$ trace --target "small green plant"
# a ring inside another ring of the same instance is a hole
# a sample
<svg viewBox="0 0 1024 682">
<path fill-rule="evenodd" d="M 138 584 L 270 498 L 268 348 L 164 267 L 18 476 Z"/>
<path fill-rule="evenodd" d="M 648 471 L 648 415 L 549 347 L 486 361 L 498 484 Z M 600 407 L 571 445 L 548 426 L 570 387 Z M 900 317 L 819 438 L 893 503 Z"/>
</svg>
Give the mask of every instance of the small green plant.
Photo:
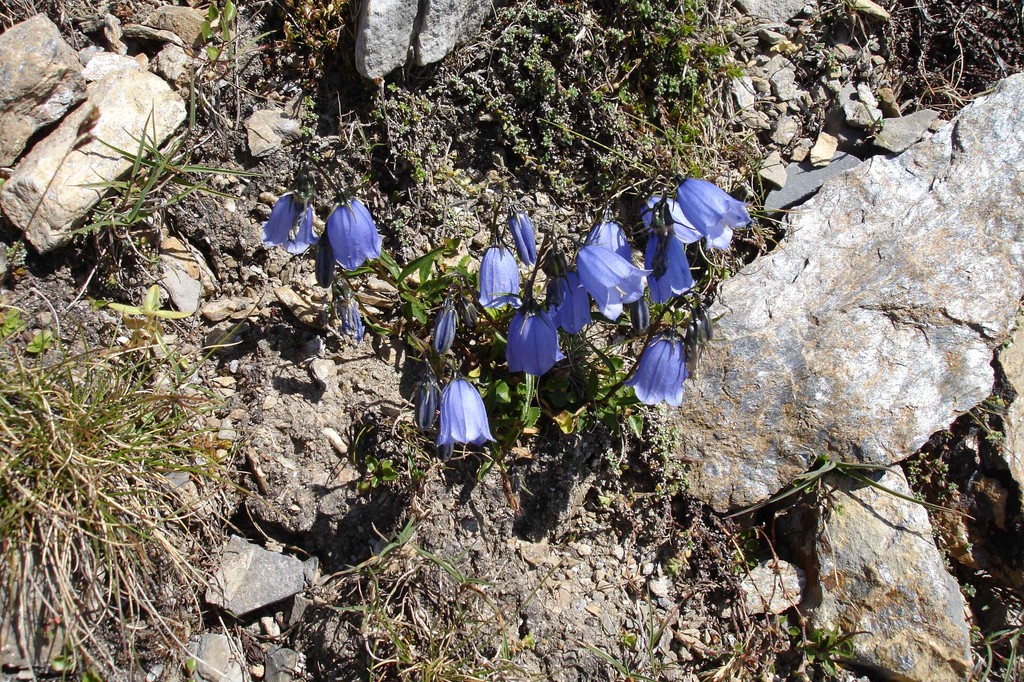
<svg viewBox="0 0 1024 682">
<path fill-rule="evenodd" d="M 55 338 L 53 332 L 48 329 L 44 329 L 36 332 L 33 337 L 26 346 L 26 351 L 34 355 L 39 355 L 47 351 L 53 345 Z"/>
<path fill-rule="evenodd" d="M 128 305 L 115 302 L 97 302 L 98 306 L 105 306 L 124 315 L 127 328 L 134 330 L 129 344 L 134 347 L 144 347 L 155 344 L 163 349 L 168 355 L 173 354 L 163 341 L 162 328 L 162 321 L 184 319 L 190 317 L 190 313 L 178 311 L 164 310 L 160 308 L 160 290 L 158 285 L 154 284 L 148 289 L 141 306 Z"/>
<path fill-rule="evenodd" d="M 841 634 L 833 630 L 816 629 L 807 634 L 806 639 L 802 637 L 802 630 L 798 627 L 794 627 L 790 629 L 791 636 L 802 638 L 800 648 L 803 653 L 808 664 L 833 677 L 838 674 L 838 666 L 851 660 L 854 652 L 853 639 L 857 633 Z"/>
<path fill-rule="evenodd" d="M 225 49 L 225 45 L 232 40 L 232 29 L 237 13 L 237 9 L 233 0 L 225 0 L 222 8 L 215 2 L 211 2 L 201 28 L 202 37 L 207 44 L 206 53 L 211 62 L 219 61 Z"/>
<path fill-rule="evenodd" d="M 370 454 L 366 460 L 366 480 L 360 482 L 357 487 L 360 492 L 365 492 L 394 481 L 399 477 L 399 473 L 394 468 L 390 459 L 378 459 Z"/>
<path fill-rule="evenodd" d="M 0 311 L 0 342 L 22 331 L 27 327 L 21 317 L 21 312 L 17 309 L 13 308 Z"/>
</svg>

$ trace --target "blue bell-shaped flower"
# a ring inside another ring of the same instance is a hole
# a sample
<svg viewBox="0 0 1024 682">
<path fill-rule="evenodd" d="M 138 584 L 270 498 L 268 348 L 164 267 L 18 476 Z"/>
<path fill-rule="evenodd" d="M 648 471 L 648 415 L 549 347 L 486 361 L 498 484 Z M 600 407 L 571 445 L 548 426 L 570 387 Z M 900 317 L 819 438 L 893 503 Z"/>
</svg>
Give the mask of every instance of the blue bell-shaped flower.
<svg viewBox="0 0 1024 682">
<path fill-rule="evenodd" d="M 687 220 L 705 237 L 708 248 L 727 249 L 731 241 L 733 230 L 747 225 L 751 220 L 745 203 L 734 198 L 710 182 L 698 179 L 689 178 L 682 181 L 676 191 L 676 199 Z"/>
<path fill-rule="evenodd" d="M 449 447 L 455 443 L 469 443 L 479 445 L 494 439 L 490 432 L 488 420 L 481 396 L 469 382 L 462 378 L 451 381 L 442 391 L 440 402 L 440 423 L 437 441 L 439 448 Z"/>
<path fill-rule="evenodd" d="M 640 298 L 644 293 L 647 271 L 637 268 L 616 252 L 599 245 L 587 244 L 577 253 L 577 268 L 580 280 L 597 305 L 601 313 L 610 320 L 616 320 L 622 312 L 624 303 L 630 303 Z"/>
<path fill-rule="evenodd" d="M 481 264 L 479 274 L 479 300 L 482 306 L 490 308 L 498 308 L 509 304 L 516 308 L 521 305 L 519 272 L 514 258 L 507 248 L 499 246 L 491 246 L 485 251 Z"/>
<path fill-rule="evenodd" d="M 529 301 L 511 320 L 507 338 L 506 357 L 510 371 L 516 372 L 520 371 L 537 376 L 543 375 L 558 361 L 565 357 L 560 350 L 557 330 L 549 311 L 542 310 Z"/>
<path fill-rule="evenodd" d="M 578 273 L 569 271 L 561 281 L 562 287 L 562 301 L 558 306 L 555 313 L 554 319 L 561 328 L 571 334 L 576 334 L 583 330 L 591 321 L 591 299 L 580 279 Z"/>
<path fill-rule="evenodd" d="M 344 270 L 354 270 L 371 258 L 377 258 L 381 255 L 382 239 L 368 210 L 359 200 L 354 198 L 344 200 L 334 208 L 326 222 L 326 234 L 331 243 L 336 261 Z"/>
<path fill-rule="evenodd" d="M 450 298 L 445 300 L 435 322 L 433 329 L 433 346 L 438 355 L 444 355 L 451 347 L 453 343 L 457 326 L 457 314 Z"/>
<path fill-rule="evenodd" d="M 686 367 L 686 357 L 682 341 L 675 332 L 668 332 L 654 337 L 641 355 L 636 369 L 631 377 L 626 381 L 626 385 L 633 388 L 640 402 L 649 405 L 665 402 L 673 406 L 680 406 L 682 399 L 683 383 L 689 374 Z"/>
<path fill-rule="evenodd" d="M 309 200 L 301 198 L 297 192 L 289 192 L 279 198 L 272 210 L 270 216 L 263 227 L 263 244 L 268 247 L 280 246 L 293 254 L 300 254 L 319 241 L 313 230 L 313 208 Z"/>
</svg>

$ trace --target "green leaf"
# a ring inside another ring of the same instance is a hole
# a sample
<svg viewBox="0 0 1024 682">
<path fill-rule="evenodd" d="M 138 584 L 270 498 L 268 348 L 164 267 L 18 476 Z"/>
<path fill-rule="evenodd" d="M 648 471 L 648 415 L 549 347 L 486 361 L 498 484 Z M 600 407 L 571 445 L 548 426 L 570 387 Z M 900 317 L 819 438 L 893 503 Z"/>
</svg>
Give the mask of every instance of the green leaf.
<svg viewBox="0 0 1024 682">
<path fill-rule="evenodd" d="M 525 427 L 532 427 L 536 425 L 542 413 L 541 409 L 538 407 L 531 407 L 526 410 L 525 420 Z"/>
<path fill-rule="evenodd" d="M 440 247 L 429 252 L 409 263 L 399 274 L 396 278 L 399 286 L 408 288 L 408 279 L 413 273 L 418 271 L 420 275 L 420 282 L 422 283 L 426 280 L 429 269 L 435 261 L 443 255 L 444 247 Z"/>
<path fill-rule="evenodd" d="M 46 351 L 52 344 L 54 340 L 54 335 L 49 329 L 36 332 L 36 333 L 26 347 L 27 352 L 34 354 L 40 354 Z"/>
<path fill-rule="evenodd" d="M 643 424 L 644 422 L 642 414 L 636 413 L 627 417 L 626 422 L 630 429 L 637 438 L 642 438 L 643 432 Z"/>
<path fill-rule="evenodd" d="M 500 380 L 495 384 L 494 393 L 496 400 L 500 403 L 507 404 L 511 402 L 511 397 L 508 385 L 504 380 Z"/>
<path fill-rule="evenodd" d="M 159 310 L 159 289 L 158 285 L 154 284 L 148 290 L 143 303 L 143 310 L 148 313 L 149 313 Z"/>
</svg>

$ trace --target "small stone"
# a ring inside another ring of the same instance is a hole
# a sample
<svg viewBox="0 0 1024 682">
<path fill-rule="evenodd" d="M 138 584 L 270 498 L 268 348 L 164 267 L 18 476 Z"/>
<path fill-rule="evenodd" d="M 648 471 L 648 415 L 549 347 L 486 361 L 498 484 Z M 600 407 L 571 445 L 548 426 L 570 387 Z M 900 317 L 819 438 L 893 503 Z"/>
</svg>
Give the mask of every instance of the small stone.
<svg viewBox="0 0 1024 682">
<path fill-rule="evenodd" d="M 221 607 L 237 616 L 241 616 L 294 595 L 306 588 L 308 567 L 297 558 L 266 550 L 233 535 L 222 550 L 220 565 L 212 578 L 206 593 L 206 602 Z"/>
<path fill-rule="evenodd" d="M 667 598 L 672 588 L 672 580 L 666 576 L 658 576 L 660 577 L 651 578 L 648 582 L 648 588 L 651 594 L 652 595 L 657 598 Z"/>
<path fill-rule="evenodd" d="M 789 563 L 779 560 L 762 562 L 743 578 L 740 585 L 748 611 L 752 614 L 768 613 L 779 614 L 799 604 L 806 581 L 803 571 Z"/>
<path fill-rule="evenodd" d="M 198 678 L 207 682 L 244 682 L 244 674 L 240 660 L 240 646 L 223 634 L 215 633 L 207 633 L 196 643 L 190 644 L 190 649 L 197 665 L 195 673 Z"/>
<path fill-rule="evenodd" d="M 846 123 L 855 128 L 870 128 L 880 121 L 883 117 L 877 101 L 866 84 L 861 83 L 855 88 L 851 85 L 844 86 L 837 97 Z"/>
<path fill-rule="evenodd" d="M 169 31 L 179 37 L 186 45 L 193 46 L 200 44 L 202 37 L 202 30 L 206 17 L 199 11 L 188 6 L 164 5 L 151 11 L 144 23 L 155 29 Z"/>
<path fill-rule="evenodd" d="M 323 307 L 314 304 L 304 298 L 288 286 L 279 286 L 274 289 L 275 298 L 286 308 L 303 324 L 315 328 L 323 328 L 322 317 Z"/>
<path fill-rule="evenodd" d="M 861 163 L 861 159 L 852 155 L 844 153 L 837 153 L 830 163 L 823 167 L 815 167 L 808 161 L 790 164 L 786 167 L 787 175 L 787 181 L 782 189 L 770 192 L 765 200 L 765 210 L 772 211 L 787 209 L 804 201 L 814 194 L 828 179 L 842 172 L 853 168 Z"/>
<path fill-rule="evenodd" d="M 170 43 L 185 48 L 186 44 L 178 35 L 171 31 L 167 30 L 154 29 L 153 27 L 137 24 L 128 24 L 123 27 L 123 37 L 139 41 L 147 41 L 157 43 Z"/>
<path fill-rule="evenodd" d="M 759 39 L 771 47 L 777 45 L 788 39 L 785 35 L 767 28 L 760 28 L 757 33 Z"/>
<path fill-rule="evenodd" d="M 281 646 L 274 646 L 267 652 L 265 678 L 266 682 L 291 682 L 299 671 L 299 653 L 289 648 Z"/>
<path fill-rule="evenodd" d="M 337 367 L 334 361 L 329 359 L 316 359 L 311 362 L 310 366 L 313 376 L 320 385 L 324 388 L 328 388 L 336 383 L 337 371 Z"/>
<path fill-rule="evenodd" d="M 142 72 L 147 69 L 135 58 L 107 52 L 103 52 L 93 56 L 83 70 L 82 74 L 87 82 L 94 82 L 109 78 L 119 78 L 130 72 Z"/>
<path fill-rule="evenodd" d="M 892 89 L 888 87 L 882 87 L 877 90 L 877 95 L 880 107 L 883 113 L 886 118 L 893 118 L 901 116 L 901 108 Z"/>
<path fill-rule="evenodd" d="M 732 92 L 739 110 L 745 110 L 750 109 L 755 105 L 756 99 L 755 89 L 752 81 L 749 76 L 744 76 L 740 78 L 734 78 L 731 83 Z"/>
<path fill-rule="evenodd" d="M 289 117 L 281 110 L 272 108 L 256 111 L 245 122 L 248 144 L 252 155 L 258 158 L 267 156 L 279 150 L 285 145 L 298 139 L 301 135 L 301 122 Z"/>
<path fill-rule="evenodd" d="M 775 143 L 782 146 L 788 145 L 799 133 L 801 129 L 800 121 L 794 117 L 784 115 L 777 120 L 772 129 L 771 139 Z"/>
<path fill-rule="evenodd" d="M 802 92 L 796 85 L 796 76 L 795 71 L 791 68 L 785 68 L 777 71 L 769 78 L 773 92 L 780 101 L 789 101 L 798 98 Z"/>
<path fill-rule="evenodd" d="M 737 4 L 746 15 L 756 19 L 774 23 L 784 23 L 800 14 L 804 8 L 807 0 L 738 0 Z"/>
<path fill-rule="evenodd" d="M 180 46 L 168 44 L 154 57 L 153 66 L 156 73 L 175 86 L 180 88 L 188 82 L 191 76 L 193 61 Z"/>
<path fill-rule="evenodd" d="M 234 428 L 230 418 L 225 418 L 220 422 L 217 437 L 220 440 L 231 442 L 237 438 L 237 433 Z"/>
<path fill-rule="evenodd" d="M 790 160 L 798 163 L 804 161 L 808 155 L 813 143 L 810 139 L 803 138 L 796 144 L 790 153 Z"/>
<path fill-rule="evenodd" d="M 902 152 L 921 139 L 938 117 L 938 112 L 928 109 L 923 109 L 905 116 L 894 118 L 884 119 L 881 130 L 875 137 L 873 141 L 876 146 L 891 152 L 897 153 Z"/>
<path fill-rule="evenodd" d="M 275 637 L 279 636 L 281 632 L 280 627 L 276 621 L 272 616 L 265 616 L 260 618 L 260 626 L 266 636 Z"/>
<path fill-rule="evenodd" d="M 780 152 L 776 150 L 763 160 L 761 169 L 759 171 L 759 177 L 766 183 L 777 188 L 781 188 L 785 185 L 787 174 L 781 156 Z"/>
<path fill-rule="evenodd" d="M 827 166 L 832 160 L 836 153 L 838 146 L 838 139 L 821 130 L 814 145 L 810 150 L 809 155 L 811 164 L 816 167 Z"/>
</svg>

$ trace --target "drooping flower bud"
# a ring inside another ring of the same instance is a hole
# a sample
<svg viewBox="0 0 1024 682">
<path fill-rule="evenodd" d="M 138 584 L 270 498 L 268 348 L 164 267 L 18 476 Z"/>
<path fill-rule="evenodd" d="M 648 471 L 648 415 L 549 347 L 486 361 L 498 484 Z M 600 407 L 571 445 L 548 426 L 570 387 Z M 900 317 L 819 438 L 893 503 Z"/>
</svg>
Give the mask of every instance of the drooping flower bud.
<svg viewBox="0 0 1024 682">
<path fill-rule="evenodd" d="M 317 249 L 315 261 L 315 274 L 318 285 L 324 288 L 330 288 L 334 280 L 336 265 L 334 259 L 333 250 L 329 240 L 325 239 L 321 239 L 317 245 Z"/>
<path fill-rule="evenodd" d="M 451 347 L 454 340 L 457 324 L 457 316 L 450 298 L 445 300 L 435 322 L 433 329 L 433 346 L 438 355 L 444 355 Z"/>
<path fill-rule="evenodd" d="M 508 209 L 508 226 L 511 233 L 520 259 L 524 265 L 531 266 L 535 265 L 537 260 L 535 231 L 533 225 L 525 211 L 520 207 L 513 205 Z"/>
<path fill-rule="evenodd" d="M 354 338 L 356 342 L 360 342 L 364 335 L 364 327 L 357 302 L 352 296 L 346 296 L 339 305 L 339 314 L 341 325 L 341 332 Z"/>
<path fill-rule="evenodd" d="M 634 332 L 639 334 L 645 331 L 650 324 L 650 309 L 645 296 L 636 301 L 626 305 L 629 312 L 631 325 Z"/>
<path fill-rule="evenodd" d="M 468 295 L 461 294 L 456 301 L 456 305 L 461 321 L 466 328 L 471 330 L 476 328 L 479 318 L 479 313 L 473 301 Z"/>
<path fill-rule="evenodd" d="M 414 420 L 418 430 L 425 431 L 432 427 L 436 419 L 440 395 L 438 384 L 431 371 L 417 383 L 413 398 L 414 410 Z"/>
</svg>

